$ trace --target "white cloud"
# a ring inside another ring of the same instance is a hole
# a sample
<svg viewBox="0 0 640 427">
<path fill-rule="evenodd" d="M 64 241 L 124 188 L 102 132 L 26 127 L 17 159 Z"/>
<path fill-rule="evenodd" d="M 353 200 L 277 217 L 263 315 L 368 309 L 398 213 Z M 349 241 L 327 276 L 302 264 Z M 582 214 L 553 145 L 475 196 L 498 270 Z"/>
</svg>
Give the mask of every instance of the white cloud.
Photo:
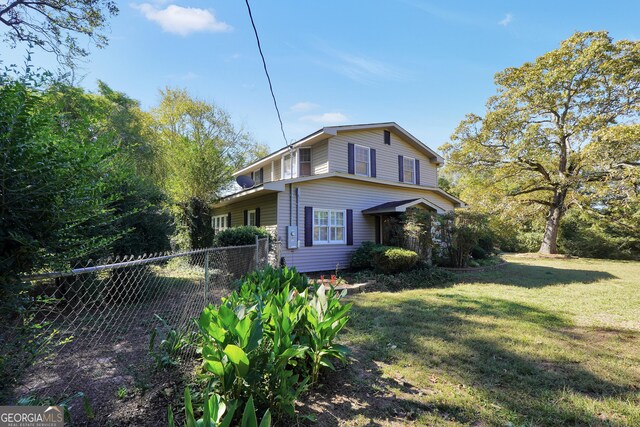
<svg viewBox="0 0 640 427">
<path fill-rule="evenodd" d="M 143 3 L 139 5 L 135 4 L 131 6 L 138 10 L 149 20 L 158 23 L 164 31 L 185 36 L 195 32 L 226 32 L 232 30 L 232 27 L 226 23 L 217 19 L 212 11 L 204 9 L 188 7 L 183 7 L 172 4 L 163 9 L 160 9 L 152 4 L 148 3 Z"/>
<path fill-rule="evenodd" d="M 328 112 L 321 114 L 315 115 L 311 115 L 303 116 L 300 120 L 312 122 L 321 124 L 325 125 L 338 124 L 348 122 L 348 117 L 341 113 L 337 112 Z"/>
<path fill-rule="evenodd" d="M 290 107 L 290 110 L 294 112 L 307 112 L 319 107 L 319 105 L 309 102 L 299 102 L 294 105 Z"/>
<path fill-rule="evenodd" d="M 498 23 L 503 26 L 505 27 L 509 25 L 512 21 L 513 20 L 513 16 L 511 13 L 507 13 L 504 18 L 500 21 Z"/>
</svg>

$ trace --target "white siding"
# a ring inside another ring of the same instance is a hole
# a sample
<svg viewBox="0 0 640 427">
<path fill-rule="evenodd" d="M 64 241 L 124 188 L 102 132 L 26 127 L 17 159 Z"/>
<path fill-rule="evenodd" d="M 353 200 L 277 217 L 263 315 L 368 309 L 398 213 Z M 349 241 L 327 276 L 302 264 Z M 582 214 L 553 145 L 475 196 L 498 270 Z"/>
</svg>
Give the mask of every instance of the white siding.
<svg viewBox="0 0 640 427">
<path fill-rule="evenodd" d="M 274 226 L 278 223 L 276 222 L 277 200 L 277 194 L 268 194 L 263 196 L 241 201 L 222 207 L 214 209 L 214 215 L 227 215 L 230 211 L 232 215 L 231 226 L 239 226 L 244 224 L 244 210 L 252 210 L 259 207 L 260 209 L 260 226 Z"/>
<path fill-rule="evenodd" d="M 289 223 L 289 185 L 285 191 L 278 194 L 278 225 L 279 239 L 283 242 L 282 254 L 285 258 L 287 265 L 294 266 L 300 271 L 306 272 L 310 271 L 333 270 L 339 264 L 340 268 L 348 267 L 351 254 L 363 241 L 375 241 L 375 216 L 361 214 L 362 210 L 387 202 L 421 197 L 439 206 L 446 211 L 453 210 L 453 204 L 439 195 L 428 190 L 395 187 L 337 178 L 328 178 L 299 183 L 292 185 L 293 225 L 296 225 L 296 204 L 295 189 L 300 188 L 297 222 L 299 233 L 300 248 L 293 250 L 286 250 L 286 227 Z M 329 209 L 353 209 L 353 246 L 341 245 L 317 245 L 310 247 L 304 247 L 304 210 L 306 206 Z"/>
<path fill-rule="evenodd" d="M 418 159 L 420 163 L 420 185 L 433 187 L 437 186 L 437 170 L 436 165 L 432 163 L 424 153 L 415 148 L 392 132 L 391 133 L 391 145 L 385 145 L 383 129 L 343 132 L 330 139 L 329 148 L 329 160 L 330 172 L 348 172 L 348 142 L 376 149 L 376 171 L 377 178 L 390 181 L 399 182 L 398 156 L 401 155 Z"/>
</svg>

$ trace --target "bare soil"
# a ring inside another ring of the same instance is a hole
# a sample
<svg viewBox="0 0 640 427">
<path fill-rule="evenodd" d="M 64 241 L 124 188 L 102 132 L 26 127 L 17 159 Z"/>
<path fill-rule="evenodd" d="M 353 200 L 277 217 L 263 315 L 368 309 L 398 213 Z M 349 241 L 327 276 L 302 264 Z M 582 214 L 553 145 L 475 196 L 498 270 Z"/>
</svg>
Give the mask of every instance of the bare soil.
<svg viewBox="0 0 640 427">
<path fill-rule="evenodd" d="M 419 402 L 419 397 L 433 392 L 432 390 L 418 387 L 409 379 L 399 375 L 391 377 L 383 373 L 386 362 L 374 360 L 366 352 L 352 347 L 351 363 L 336 370 L 325 372 L 320 380 L 321 384 L 311 392 L 307 394 L 299 404 L 298 411 L 301 416 L 309 416 L 317 420 L 305 422 L 310 426 L 402 426 L 411 425 L 421 413 L 432 412 L 434 408 Z"/>
</svg>

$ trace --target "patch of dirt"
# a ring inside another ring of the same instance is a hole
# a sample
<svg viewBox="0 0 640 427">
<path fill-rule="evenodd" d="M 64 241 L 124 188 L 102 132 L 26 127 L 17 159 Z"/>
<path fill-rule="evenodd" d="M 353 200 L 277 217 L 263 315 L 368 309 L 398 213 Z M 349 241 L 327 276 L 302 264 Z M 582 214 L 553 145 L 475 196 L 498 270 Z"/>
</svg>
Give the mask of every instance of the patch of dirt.
<svg viewBox="0 0 640 427">
<path fill-rule="evenodd" d="M 21 385 L 12 391 L 14 396 L 32 396 L 38 399 L 51 399 L 58 403 L 70 397 L 69 408 L 74 426 L 158 426 L 167 424 L 167 407 L 172 404 L 178 426 L 181 422 L 180 407 L 185 384 L 192 381 L 197 364 L 194 346 L 188 346 L 172 357 L 180 362 L 174 366 L 162 367 L 150 352 L 152 330 L 166 331 L 164 324 L 157 316 L 180 330 L 191 331 L 196 330 L 192 319 L 198 316 L 204 305 L 203 291 L 186 281 L 179 286 L 168 287 L 154 297 L 137 303 L 108 305 L 79 313 L 69 313 L 67 317 L 76 316 L 71 324 L 62 319 L 56 320 L 65 328 L 60 335 L 74 337 L 45 361 L 40 361 L 28 368 L 22 378 Z M 228 289 L 220 288 L 211 289 L 208 297 L 209 301 L 217 300 L 228 293 Z M 82 393 L 87 398 L 93 413 L 93 418 L 85 410 L 82 397 L 77 393 Z M 156 352 L 164 335 L 158 332 L 154 348 Z"/>
<path fill-rule="evenodd" d="M 299 404 L 298 410 L 299 414 L 315 417 L 316 422 L 308 421 L 308 426 L 368 425 L 403 426 L 412 424 L 422 413 L 435 411 L 436 407 L 420 402 L 421 396 L 437 393 L 435 390 L 416 387 L 410 380 L 399 375 L 390 377 L 383 373 L 385 362 L 370 360 L 365 353 L 354 350 L 351 363 L 338 369 L 325 373 L 318 388 L 307 394 Z"/>
</svg>

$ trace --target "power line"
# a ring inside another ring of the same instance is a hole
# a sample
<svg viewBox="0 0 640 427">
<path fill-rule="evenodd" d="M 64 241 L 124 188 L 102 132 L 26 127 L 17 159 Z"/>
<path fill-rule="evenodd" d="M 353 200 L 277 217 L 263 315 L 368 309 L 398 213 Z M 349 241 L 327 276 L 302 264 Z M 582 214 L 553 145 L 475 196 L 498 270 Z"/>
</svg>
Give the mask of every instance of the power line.
<svg viewBox="0 0 640 427">
<path fill-rule="evenodd" d="M 249 15 L 256 39 L 260 55 L 262 59 L 263 66 L 268 82 L 271 94 L 277 115 L 279 121 L 282 134 L 285 141 L 285 145 L 289 145 L 285 132 L 280 112 L 278 107 L 271 80 L 267 67 L 264 55 L 263 54 L 260 41 L 253 17 L 249 2 L 249 0 L 245 0 Z"/>
</svg>

